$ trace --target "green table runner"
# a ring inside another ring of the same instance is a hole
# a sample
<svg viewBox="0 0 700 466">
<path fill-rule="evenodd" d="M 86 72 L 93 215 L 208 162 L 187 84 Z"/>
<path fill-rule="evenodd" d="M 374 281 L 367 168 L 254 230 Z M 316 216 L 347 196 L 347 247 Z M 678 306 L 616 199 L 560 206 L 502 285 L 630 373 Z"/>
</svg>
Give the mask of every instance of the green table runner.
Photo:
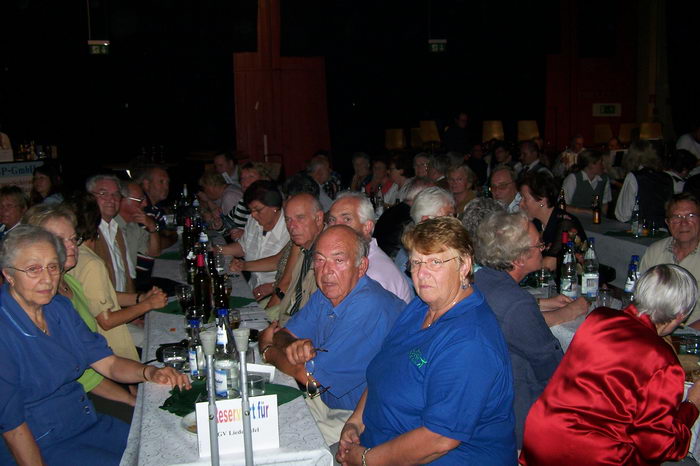
<svg viewBox="0 0 700 466">
<path fill-rule="evenodd" d="M 173 300 L 166 305 L 162 308 L 153 310 L 159 312 L 170 314 L 174 314 L 185 315 L 179 303 L 177 300 Z M 243 307 L 255 301 L 254 299 L 250 298 L 231 296 L 229 299 L 229 308 L 238 308 Z"/>
<path fill-rule="evenodd" d="M 168 411 L 178 416 L 183 417 L 195 410 L 195 404 L 198 398 L 206 392 L 206 385 L 205 381 L 193 381 L 191 390 L 185 391 L 181 391 L 177 388 L 170 390 L 171 396 L 165 400 L 160 409 Z M 265 386 L 265 394 L 270 395 L 277 394 L 278 407 L 302 395 L 301 391 L 295 388 L 283 385 L 266 383 Z"/>
</svg>

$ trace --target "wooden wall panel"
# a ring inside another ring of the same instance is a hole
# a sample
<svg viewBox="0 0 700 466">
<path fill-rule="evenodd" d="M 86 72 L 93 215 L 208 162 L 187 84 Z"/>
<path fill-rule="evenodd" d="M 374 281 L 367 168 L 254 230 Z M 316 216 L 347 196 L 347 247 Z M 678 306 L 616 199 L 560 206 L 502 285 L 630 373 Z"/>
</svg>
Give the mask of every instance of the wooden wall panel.
<svg viewBox="0 0 700 466">
<path fill-rule="evenodd" d="M 260 0 L 258 19 L 258 52 L 234 54 L 234 68 L 235 110 L 237 149 L 253 160 L 264 160 L 264 136 L 267 135 L 267 154 L 280 154 L 284 157 L 285 173 L 290 174 L 301 169 L 316 149 L 330 148 L 325 79 L 325 63 L 322 57 L 280 57 L 279 0 Z"/>
<path fill-rule="evenodd" d="M 579 56 L 577 24 L 576 19 L 580 8 L 587 8 L 586 3 L 569 0 L 561 3 L 561 53 L 547 56 L 546 89 L 545 140 L 548 150 L 559 151 L 568 145 L 572 135 L 579 133 L 583 135 L 587 145 L 592 144 L 594 125 L 606 123 L 612 126 L 613 134 L 618 134 L 620 124 L 636 121 L 636 23 L 635 4 L 630 0 L 623 0 L 617 10 L 616 35 L 613 55 L 606 57 L 584 58 Z M 594 103 L 622 103 L 622 113 L 620 117 L 592 117 L 592 107 Z"/>
</svg>

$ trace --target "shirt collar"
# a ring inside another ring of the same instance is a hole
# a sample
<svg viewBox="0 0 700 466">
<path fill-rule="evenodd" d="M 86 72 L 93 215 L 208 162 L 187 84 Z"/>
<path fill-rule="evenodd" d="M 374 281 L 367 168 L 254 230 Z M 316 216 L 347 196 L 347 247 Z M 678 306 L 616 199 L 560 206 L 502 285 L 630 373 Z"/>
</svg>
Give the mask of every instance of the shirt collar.
<svg viewBox="0 0 700 466">
<path fill-rule="evenodd" d="M 359 293 L 359 290 L 367 286 L 367 282 L 368 278 L 367 275 L 363 275 L 358 281 L 355 286 L 351 291 L 337 306 L 333 306 L 330 300 L 323 294 L 319 288 L 318 292 L 321 293 L 322 298 L 327 304 L 330 308 L 327 314 L 335 314 L 336 316 L 340 316 L 349 301 L 353 295 Z"/>
</svg>

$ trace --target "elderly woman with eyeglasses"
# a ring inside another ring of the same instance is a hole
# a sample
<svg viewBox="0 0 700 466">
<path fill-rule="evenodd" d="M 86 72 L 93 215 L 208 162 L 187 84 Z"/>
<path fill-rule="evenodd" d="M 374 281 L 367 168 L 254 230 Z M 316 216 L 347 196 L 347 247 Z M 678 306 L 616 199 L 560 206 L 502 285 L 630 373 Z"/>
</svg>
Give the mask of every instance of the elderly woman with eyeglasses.
<svg viewBox="0 0 700 466">
<path fill-rule="evenodd" d="M 258 180 L 250 185 L 244 195 L 244 199 L 251 212 L 251 216 L 247 221 L 244 233 L 239 242 L 217 248 L 219 252 L 236 257 L 244 257 L 247 262 L 276 255 L 289 241 L 289 234 L 285 222 L 284 213 L 282 208 L 283 198 L 275 182 L 264 180 Z M 252 272 L 250 282 L 254 297 L 259 300 L 271 295 L 274 289 L 275 271 L 266 272 Z"/>
<path fill-rule="evenodd" d="M 441 217 L 424 221 L 404 234 L 403 241 L 410 254 L 411 273 L 418 296 L 403 310 L 367 370 L 367 388 L 341 434 L 337 460 L 348 465 L 421 464 L 425 463 L 511 465 L 516 463 L 513 407 L 513 383 L 507 347 L 497 321 L 483 296 L 472 280 L 473 250 L 468 234 L 456 218 Z"/>
<path fill-rule="evenodd" d="M 496 316 L 507 342 L 514 375 L 514 409 L 516 421 L 516 436 L 519 447 L 522 443 L 523 427 L 528 410 L 544 389 L 563 355 L 561 346 L 549 329 L 550 325 L 571 320 L 586 312 L 588 308 L 586 301 L 582 298 L 572 303 L 570 298 L 560 296 L 536 301 L 532 295 L 520 287 L 519 283 L 530 273 L 541 269 L 543 244 L 535 227 L 523 213 L 496 212 L 485 219 L 476 231 L 476 260 L 482 266 L 475 274 L 475 282 Z"/>
<path fill-rule="evenodd" d="M 697 280 L 686 270 L 673 264 L 663 264 L 651 268 L 636 282 L 633 304 L 621 311 L 605 308 L 595 309 L 581 325 L 558 368 L 541 396 L 532 407 L 526 420 L 521 464 L 538 465 L 660 464 L 665 461 L 677 461 L 687 455 L 691 439 L 691 428 L 697 418 L 700 401 L 700 385 L 693 384 L 683 402 L 685 373 L 672 347 L 663 339 L 688 317 L 698 297 Z"/>
<path fill-rule="evenodd" d="M 97 322 L 90 312 L 87 298 L 81 284 L 66 272 L 74 268 L 78 261 L 79 251 L 78 247 L 83 240 L 75 234 L 76 217 L 74 213 L 65 206 L 58 204 L 39 204 L 29 209 L 25 214 L 22 220 L 23 224 L 39 226 L 54 234 L 58 239 L 62 241 L 65 249 L 65 259 L 58 287 L 58 293 L 68 298 L 80 317 L 92 332 L 97 332 Z M 121 386 L 108 379 L 106 379 L 89 367 L 78 379 L 86 392 L 90 392 L 104 398 L 134 406 L 136 400 L 135 396 Z"/>
<path fill-rule="evenodd" d="M 45 464 L 88 464 L 115 465 L 119 463 L 126 444 L 129 426 L 108 416 L 98 415 L 77 379 L 89 366 L 108 378 L 125 383 L 154 382 L 184 388 L 190 386 L 188 378 L 170 368 L 159 369 L 113 355 L 103 337 L 90 331 L 66 297 L 57 294 L 66 254 L 63 242 L 51 233 L 37 226 L 20 225 L 7 235 L 0 248 L 0 267 L 7 283 L 0 288 L 0 353 L 4 356 L 0 375 L 0 428 L 4 441 L 0 445 L 0 464 Z"/>
</svg>

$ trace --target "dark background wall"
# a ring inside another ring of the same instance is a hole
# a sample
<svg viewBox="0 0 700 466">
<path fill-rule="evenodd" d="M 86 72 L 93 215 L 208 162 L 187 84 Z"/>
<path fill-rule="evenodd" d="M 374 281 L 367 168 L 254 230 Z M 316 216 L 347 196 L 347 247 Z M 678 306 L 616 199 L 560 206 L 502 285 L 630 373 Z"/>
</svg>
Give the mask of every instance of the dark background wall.
<svg viewBox="0 0 700 466">
<path fill-rule="evenodd" d="M 87 56 L 87 11 L 84 3 L 41 0 L 14 0 L 3 3 L 0 36 L 0 124 L 16 143 L 32 139 L 60 144 L 61 154 L 81 172 L 102 161 L 125 160 L 137 155 L 142 145 L 163 144 L 171 158 L 191 152 L 235 145 L 233 52 L 256 50 L 257 1 L 251 0 L 224 1 L 164 0 L 120 1 L 90 0 L 93 38 L 109 38 L 112 43 L 109 56 Z M 341 159 L 354 150 L 365 149 L 375 153 L 382 149 L 384 128 L 415 126 L 419 119 L 432 118 L 448 123 L 452 112 L 467 108 L 474 120 L 503 119 L 507 135 L 514 135 L 516 119 L 537 119 L 544 130 L 547 89 L 558 84 L 549 80 L 547 56 L 571 54 L 571 44 L 561 39 L 573 28 L 588 39 L 576 46 L 600 51 L 612 36 L 618 54 L 633 55 L 635 45 L 627 34 L 634 29 L 633 2 L 622 0 L 610 2 L 507 0 L 333 1 L 314 0 L 305 2 L 281 1 L 281 54 L 289 56 L 324 55 L 331 145 Z M 698 112 L 696 53 L 698 2 L 668 2 L 669 83 L 676 127 L 685 131 Z M 448 38 L 445 54 L 429 54 L 427 40 L 431 38 Z M 589 74 L 589 87 L 597 87 L 595 73 Z M 578 119 L 570 112 L 566 117 L 576 126 Z"/>
</svg>

